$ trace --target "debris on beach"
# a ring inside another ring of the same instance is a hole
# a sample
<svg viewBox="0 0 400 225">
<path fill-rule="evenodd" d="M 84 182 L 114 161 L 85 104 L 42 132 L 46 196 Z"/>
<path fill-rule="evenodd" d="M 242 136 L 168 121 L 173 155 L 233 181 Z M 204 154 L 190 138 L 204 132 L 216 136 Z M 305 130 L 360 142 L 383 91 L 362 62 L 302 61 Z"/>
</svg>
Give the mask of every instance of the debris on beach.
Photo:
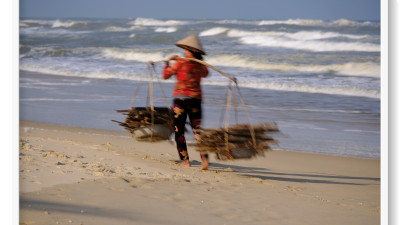
<svg viewBox="0 0 400 225">
<path fill-rule="evenodd" d="M 131 109 L 125 110 L 116 110 L 116 112 L 121 113 L 126 116 L 125 122 L 113 120 L 112 121 L 117 123 L 124 128 L 129 132 L 139 141 L 147 141 L 151 142 L 164 140 L 168 140 L 170 136 L 173 132 L 173 128 L 172 113 L 171 109 L 167 107 L 154 107 L 153 111 L 150 107 L 132 107 Z"/>
<path fill-rule="evenodd" d="M 276 140 L 266 134 L 268 132 L 278 132 L 279 130 L 276 123 L 272 122 L 270 123 L 263 123 L 252 126 L 247 124 L 239 124 L 227 128 L 207 129 L 202 130 L 202 131 L 195 149 L 201 153 L 215 153 L 218 160 L 249 159 L 258 156 L 264 156 L 264 152 L 270 150 L 270 144 L 277 144 Z"/>
</svg>

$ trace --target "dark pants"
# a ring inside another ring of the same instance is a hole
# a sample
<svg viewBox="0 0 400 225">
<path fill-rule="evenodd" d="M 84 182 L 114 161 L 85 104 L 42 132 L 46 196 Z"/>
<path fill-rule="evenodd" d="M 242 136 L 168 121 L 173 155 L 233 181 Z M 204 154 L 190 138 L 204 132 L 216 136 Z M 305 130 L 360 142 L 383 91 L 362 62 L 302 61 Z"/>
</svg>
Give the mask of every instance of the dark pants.
<svg viewBox="0 0 400 225">
<path fill-rule="evenodd" d="M 196 136 L 201 128 L 202 110 L 201 104 L 201 99 L 190 98 L 186 99 L 180 98 L 176 98 L 173 102 L 173 115 L 175 134 L 175 139 L 180 159 L 183 160 L 189 159 L 187 148 L 186 141 L 184 134 L 186 121 L 189 115 L 190 124 L 192 128 L 194 135 Z"/>
</svg>

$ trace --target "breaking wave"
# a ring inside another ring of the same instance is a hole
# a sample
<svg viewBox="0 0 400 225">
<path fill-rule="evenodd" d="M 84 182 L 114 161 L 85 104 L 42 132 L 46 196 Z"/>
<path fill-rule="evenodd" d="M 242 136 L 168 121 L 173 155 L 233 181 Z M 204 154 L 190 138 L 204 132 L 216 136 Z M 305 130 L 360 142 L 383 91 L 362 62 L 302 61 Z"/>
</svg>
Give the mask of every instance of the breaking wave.
<svg viewBox="0 0 400 225">
<path fill-rule="evenodd" d="M 104 27 L 104 31 L 115 32 L 123 32 L 135 30 L 138 28 L 136 26 L 126 27 L 110 26 L 105 28 Z"/>
<path fill-rule="evenodd" d="M 324 24 L 324 21 L 322 20 L 315 20 L 297 19 L 291 19 L 287 20 L 264 20 L 260 21 L 258 25 L 271 25 L 282 24 L 291 25 L 310 26 L 320 25 Z"/>
<path fill-rule="evenodd" d="M 162 20 L 150 18 L 136 18 L 136 19 L 130 22 L 129 24 L 132 24 L 138 26 L 172 26 L 185 25 L 189 23 L 187 21 L 171 20 Z"/>
<path fill-rule="evenodd" d="M 234 55 L 225 55 L 221 56 L 213 57 L 209 57 L 205 60 L 212 65 L 230 67 L 237 67 L 258 70 L 267 70 L 284 72 L 293 71 L 291 72 L 312 73 L 333 73 L 339 75 L 350 76 L 373 77 L 380 78 L 380 65 L 376 63 L 370 62 L 365 62 L 361 63 L 357 62 L 351 62 L 343 64 L 318 65 L 308 64 L 307 65 L 301 64 L 276 64 L 265 62 L 260 62 L 251 60 L 246 58 L 242 56 Z"/>
<path fill-rule="evenodd" d="M 263 20 L 258 23 L 258 25 L 262 26 L 267 25 L 286 25 L 307 26 L 370 26 L 379 25 L 378 23 L 370 22 L 371 21 L 360 22 L 342 18 L 337 20 L 331 21 L 318 20 L 306 19 L 299 19 L 277 20 Z"/>
<path fill-rule="evenodd" d="M 301 31 L 292 33 L 271 31 L 266 32 L 256 31 L 246 31 L 235 29 L 231 29 L 224 27 L 213 27 L 200 33 L 199 36 L 213 36 L 221 34 L 226 33 L 228 37 L 240 37 L 255 36 L 278 37 L 291 39 L 296 40 L 311 40 L 328 39 L 335 38 L 360 39 L 365 39 L 371 37 L 367 35 L 359 35 L 345 34 L 334 32 L 312 31 Z"/>
<path fill-rule="evenodd" d="M 115 48 L 106 48 L 101 51 L 101 55 L 106 58 L 118 59 L 123 60 L 133 61 L 144 62 L 155 61 L 159 61 L 163 60 L 167 58 L 167 55 L 164 54 L 160 52 L 144 53 L 146 52 L 139 52 L 135 50 L 129 49 L 131 50 L 126 50 Z"/>
<path fill-rule="evenodd" d="M 160 32 L 168 33 L 172 33 L 177 31 L 178 30 L 177 27 L 158 27 L 160 28 L 156 28 L 155 31 L 156 32 L 162 33 Z"/>
<path fill-rule="evenodd" d="M 221 27 L 215 27 L 204 31 L 199 34 L 199 36 L 213 36 L 221 34 L 226 32 L 230 29 L 222 27 Z"/>
<path fill-rule="evenodd" d="M 314 40 L 310 41 L 294 40 L 286 40 L 269 36 L 246 36 L 239 39 L 240 43 L 249 45 L 253 45 L 261 47 L 282 48 L 301 50 L 316 52 L 327 52 L 350 51 L 373 52 L 380 52 L 380 45 L 376 44 L 359 42 L 344 42 L 322 41 Z"/>
<path fill-rule="evenodd" d="M 287 32 L 265 31 L 247 31 L 235 29 L 231 29 L 224 27 L 215 27 L 202 31 L 198 36 L 214 36 L 224 34 L 228 37 L 234 38 L 238 38 L 239 43 L 246 45 L 253 45 L 261 47 L 283 48 L 316 52 L 348 51 L 380 52 L 380 45 L 364 41 L 368 39 L 375 38 L 368 35 L 362 35 L 346 34 L 335 32 L 311 31 L 302 31 L 291 33 Z M 344 41 L 343 39 L 348 39 L 348 41 Z"/>
<path fill-rule="evenodd" d="M 87 22 L 83 21 L 66 21 L 56 20 L 52 23 L 52 27 L 54 28 L 58 28 L 62 27 L 67 28 L 77 26 L 83 26 L 87 25 Z"/>
<path fill-rule="evenodd" d="M 238 84 L 242 87 L 273 90 L 284 91 L 296 92 L 309 93 L 313 93 L 335 95 L 355 96 L 360 97 L 375 98 L 380 99 L 380 92 L 375 90 L 371 90 L 363 89 L 355 87 L 336 87 L 316 86 L 310 85 L 290 84 L 286 83 L 266 82 L 262 82 L 253 81 L 249 82 L 241 82 Z M 209 83 L 212 84 L 212 82 Z"/>
</svg>

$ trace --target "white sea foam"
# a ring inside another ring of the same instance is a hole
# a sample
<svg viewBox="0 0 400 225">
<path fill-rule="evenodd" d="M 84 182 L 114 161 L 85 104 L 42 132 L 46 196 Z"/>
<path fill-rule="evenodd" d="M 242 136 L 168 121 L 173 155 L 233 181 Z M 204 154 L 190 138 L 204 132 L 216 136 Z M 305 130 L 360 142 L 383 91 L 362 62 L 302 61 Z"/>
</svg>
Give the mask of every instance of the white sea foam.
<svg viewBox="0 0 400 225">
<path fill-rule="evenodd" d="M 67 70 L 59 68 L 55 68 L 42 66 L 25 64 L 21 63 L 19 67 L 20 70 L 34 72 L 46 74 L 58 75 L 67 76 L 76 76 L 77 74 Z"/>
<path fill-rule="evenodd" d="M 338 65 L 336 66 L 337 70 L 336 74 L 342 75 L 361 76 L 380 77 L 380 65 L 376 63 L 370 62 L 366 62 L 364 63 L 347 63 L 342 65 Z"/>
<path fill-rule="evenodd" d="M 240 20 L 229 20 L 211 21 L 217 24 L 224 24 L 245 25 L 257 25 L 261 26 L 282 25 L 307 26 L 341 26 L 339 27 L 346 26 L 373 26 L 378 25 L 379 27 L 379 23 L 372 22 L 368 21 L 360 22 L 346 19 L 342 18 L 337 20 L 331 21 L 318 20 L 308 19 L 299 19 L 277 20 L 260 20 L 258 21 L 254 20 L 250 21 Z"/>
<path fill-rule="evenodd" d="M 361 130 L 347 129 L 342 130 L 346 132 L 362 133 L 370 133 L 379 135 L 381 133 L 378 131 L 373 131 Z"/>
<path fill-rule="evenodd" d="M 19 86 L 19 88 L 37 89 L 40 90 L 56 90 L 56 88 L 54 87 L 37 86 L 36 86 L 29 84 L 24 83 L 20 83 Z"/>
<path fill-rule="evenodd" d="M 188 23 L 189 22 L 184 21 L 174 20 L 162 20 L 150 18 L 136 18 L 135 20 L 130 22 L 130 24 L 136 25 L 139 26 L 173 26 L 184 25 Z"/>
<path fill-rule="evenodd" d="M 126 73 L 120 72 L 98 71 L 93 71 L 89 72 L 72 70 L 72 69 L 59 68 L 44 66 L 37 66 L 21 64 L 20 66 L 20 70 L 25 71 L 40 73 L 59 76 L 63 76 L 78 77 L 96 79 L 114 79 L 137 80 L 148 80 L 148 78 L 143 75 L 139 74 Z"/>
<path fill-rule="evenodd" d="M 378 23 L 368 21 L 360 22 L 347 19 L 342 18 L 334 21 L 330 21 L 328 24 L 328 25 L 335 26 L 369 26 L 375 26 L 380 24 Z"/>
<path fill-rule="evenodd" d="M 287 41 L 303 41 L 318 40 L 334 38 L 339 38 L 356 39 L 354 40 L 368 38 L 371 36 L 365 35 L 361 35 L 345 34 L 334 32 L 312 31 L 301 31 L 293 33 L 286 32 L 266 31 L 268 32 L 252 31 L 248 31 L 232 29 L 227 32 L 227 37 L 236 37 L 243 38 L 241 37 L 250 38 L 268 38 L 273 39 L 277 42 L 282 41 L 282 42 Z"/>
<path fill-rule="evenodd" d="M 90 81 L 71 81 L 65 82 L 65 80 L 61 78 L 61 82 L 50 82 L 38 79 L 24 77 L 20 79 L 20 85 L 22 84 L 26 86 L 23 86 L 28 88 L 39 87 L 46 87 L 50 88 L 53 86 L 79 86 L 87 84 Z"/>
<path fill-rule="evenodd" d="M 364 39 L 370 37 L 367 35 L 359 35 L 343 34 L 335 32 L 331 32 L 313 31 L 299 31 L 301 32 L 291 33 L 281 33 L 277 35 L 279 35 L 290 38 L 296 40 L 317 40 L 322 39 L 339 38 L 358 39 Z"/>
<path fill-rule="evenodd" d="M 258 25 L 262 26 L 263 25 L 272 25 L 281 24 L 292 25 L 307 26 L 311 26 L 320 25 L 324 24 L 324 21 L 320 20 L 316 20 L 298 19 L 290 19 L 288 20 L 266 20 L 260 21 Z"/>
<path fill-rule="evenodd" d="M 221 56 L 211 57 L 207 57 L 207 62 L 212 65 L 218 66 L 233 67 L 246 68 L 256 70 L 264 70 L 285 71 L 289 71 L 299 69 L 294 66 L 295 65 L 283 64 L 274 64 L 270 63 L 253 61 L 244 57 L 242 57 L 238 55 L 219 55 Z"/>
<path fill-rule="evenodd" d="M 378 52 L 380 51 L 380 46 L 381 45 L 363 42 L 346 42 L 324 41 L 323 39 L 337 38 L 360 39 L 368 38 L 368 35 L 359 35 L 343 34 L 335 32 L 309 31 L 302 31 L 294 33 L 280 32 L 255 32 L 232 29 L 227 32 L 227 37 L 239 37 L 239 41 L 243 44 L 252 45 L 263 47 L 286 48 L 291 49 L 311 51 L 315 52 L 334 51 L 355 51 Z"/>
<path fill-rule="evenodd" d="M 20 46 L 20 59 L 24 58 L 29 55 L 29 57 L 27 58 L 34 57 L 38 57 L 49 56 L 47 57 L 56 56 L 62 56 L 71 55 L 73 52 L 78 53 L 86 50 L 81 48 L 77 49 L 71 49 L 58 47 L 48 46 L 38 47 L 34 47 Z"/>
<path fill-rule="evenodd" d="M 115 48 L 106 48 L 102 50 L 102 55 L 103 57 L 117 59 L 126 60 L 130 61 L 130 60 L 142 62 L 157 61 L 159 61 L 165 59 L 166 57 L 163 53 L 159 52 L 150 53 L 138 52 L 134 50 L 126 50 Z"/>
<path fill-rule="evenodd" d="M 25 22 L 21 21 L 19 23 L 19 27 L 29 27 L 29 24 Z"/>
<path fill-rule="evenodd" d="M 63 29 L 54 29 L 50 30 L 46 28 L 40 27 L 27 27 L 25 28 L 21 28 L 20 30 L 20 34 L 33 36 L 36 37 L 58 36 L 65 35 L 69 35 L 73 34 L 73 32 Z"/>
<path fill-rule="evenodd" d="M 217 24 L 225 24 L 242 25 L 256 25 L 260 22 L 258 21 L 254 21 L 238 20 L 221 20 L 217 21 L 210 21 Z"/>
<path fill-rule="evenodd" d="M 360 24 L 361 23 L 359 23 L 355 21 L 350 20 L 342 18 L 340 19 L 339 19 L 335 21 L 332 22 L 333 24 L 341 26 L 352 26 Z"/>
<path fill-rule="evenodd" d="M 199 34 L 199 36 L 213 36 L 218 35 L 224 33 L 229 30 L 228 28 L 220 27 L 215 27 L 204 31 Z"/>
<path fill-rule="evenodd" d="M 28 19 L 24 20 L 20 20 L 20 22 L 22 22 L 26 24 L 33 25 L 33 24 L 46 25 L 52 25 L 54 22 L 54 20 L 39 20 Z"/>
<path fill-rule="evenodd" d="M 207 57 L 207 62 L 211 64 L 216 66 L 235 67 L 251 69 L 258 70 L 266 70 L 286 72 L 290 71 L 294 72 L 309 73 L 334 73 L 338 75 L 349 76 L 377 77 L 380 77 L 380 65 L 376 63 L 370 62 L 361 63 L 355 62 L 351 62 L 344 64 L 318 65 L 309 64 L 305 65 L 299 64 L 277 64 L 265 62 L 254 61 L 242 56 L 236 55 L 222 55 L 214 57 Z"/>
<path fill-rule="evenodd" d="M 380 52 L 380 45 L 376 44 L 369 43 L 355 42 L 342 42 L 320 41 L 312 41 L 290 40 L 286 40 L 281 38 L 277 38 L 269 36 L 246 36 L 240 38 L 240 42 L 243 44 L 260 46 L 261 47 L 284 48 L 317 52 L 326 52 L 349 51 Z"/>
<path fill-rule="evenodd" d="M 231 29 L 227 32 L 227 36 L 230 37 L 242 37 L 249 36 L 260 35 L 264 35 L 269 36 L 267 35 L 272 35 L 276 32 L 272 31 L 268 32 L 250 31 L 247 31 L 235 29 Z"/>
<path fill-rule="evenodd" d="M 159 27 L 155 29 L 155 32 L 159 32 L 172 33 L 177 31 L 178 30 L 177 27 Z"/>
<path fill-rule="evenodd" d="M 223 27 L 215 27 L 204 31 L 199 34 L 199 36 L 213 36 L 221 34 L 226 33 L 228 37 L 249 37 L 260 36 L 290 39 L 295 40 L 301 40 L 305 41 L 310 40 L 315 40 L 335 38 L 361 39 L 369 38 L 369 35 L 361 35 L 343 34 L 335 32 L 311 31 L 301 31 L 293 33 L 283 32 L 270 31 L 266 32 L 254 31 L 247 31 L 235 29 L 231 29 Z"/>
<path fill-rule="evenodd" d="M 271 82 L 267 83 L 262 81 L 257 82 L 256 80 L 251 82 L 239 82 L 240 87 L 244 87 L 262 89 L 274 90 L 283 91 L 300 92 L 305 93 L 314 93 L 334 95 L 356 96 L 361 97 L 375 98 L 380 99 L 380 92 L 373 90 L 367 90 L 359 88 L 353 87 L 332 87 L 320 86 L 306 85 L 294 84 Z M 217 84 L 210 81 L 204 81 L 204 83 L 213 84 Z M 222 82 L 218 85 L 226 85 L 226 82 Z"/>
<path fill-rule="evenodd" d="M 117 32 L 123 32 L 135 30 L 138 28 L 136 26 L 126 27 L 110 26 L 108 27 L 107 27 L 103 29 L 104 31 Z"/>
<path fill-rule="evenodd" d="M 375 25 L 375 23 L 367 21 L 365 22 L 359 22 L 342 18 L 337 20 L 331 21 L 316 20 L 308 19 L 298 19 L 278 20 L 263 20 L 257 23 L 261 26 L 270 25 L 287 25 L 308 26 L 366 26 Z"/>
<path fill-rule="evenodd" d="M 68 20 L 68 21 L 55 20 L 52 24 L 52 27 L 55 28 L 63 27 L 68 28 L 79 24 L 84 25 L 85 25 L 88 23 L 84 21 L 72 21 Z"/>
<path fill-rule="evenodd" d="M 270 31 L 266 32 L 256 31 L 247 31 L 235 29 L 230 29 L 226 36 L 231 37 L 248 37 L 261 36 L 278 38 L 282 38 L 296 40 L 314 40 L 334 38 L 362 39 L 368 38 L 368 35 L 357 35 L 345 34 L 334 32 L 312 31 L 301 31 L 292 33 L 286 32 L 282 32 Z"/>
</svg>

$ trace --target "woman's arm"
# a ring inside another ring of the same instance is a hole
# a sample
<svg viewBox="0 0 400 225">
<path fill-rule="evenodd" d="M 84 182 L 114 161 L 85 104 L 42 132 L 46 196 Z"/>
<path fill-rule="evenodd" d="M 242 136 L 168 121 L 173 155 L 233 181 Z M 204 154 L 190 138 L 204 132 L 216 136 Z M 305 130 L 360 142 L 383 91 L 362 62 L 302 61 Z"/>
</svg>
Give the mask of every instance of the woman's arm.
<svg viewBox="0 0 400 225">
<path fill-rule="evenodd" d="M 209 73 L 209 72 L 206 66 L 203 65 L 202 68 L 202 72 L 201 76 L 203 77 L 207 77 Z"/>
<path fill-rule="evenodd" d="M 178 70 L 180 66 L 180 65 L 179 61 L 177 61 L 171 66 L 169 66 L 169 61 L 171 60 L 175 60 L 180 57 L 177 56 L 175 55 L 171 57 L 170 58 L 170 59 L 166 61 L 166 64 L 164 68 L 163 74 L 163 78 L 165 79 L 169 79 L 172 75 L 177 74 Z"/>
</svg>

